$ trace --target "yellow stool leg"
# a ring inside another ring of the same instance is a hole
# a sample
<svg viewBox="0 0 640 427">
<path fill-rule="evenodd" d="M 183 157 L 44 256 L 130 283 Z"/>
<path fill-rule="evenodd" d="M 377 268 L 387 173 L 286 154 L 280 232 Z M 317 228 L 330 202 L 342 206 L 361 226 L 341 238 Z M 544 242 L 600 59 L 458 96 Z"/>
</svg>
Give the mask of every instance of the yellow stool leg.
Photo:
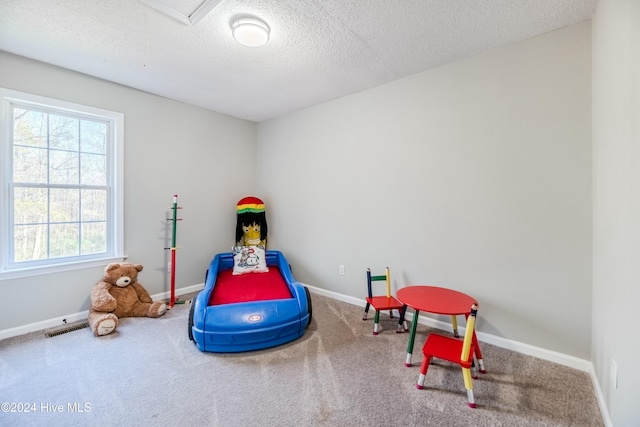
<svg viewBox="0 0 640 427">
<path fill-rule="evenodd" d="M 454 337 L 459 338 L 458 328 L 457 319 L 455 315 L 451 315 L 451 320 L 453 328 Z"/>
</svg>

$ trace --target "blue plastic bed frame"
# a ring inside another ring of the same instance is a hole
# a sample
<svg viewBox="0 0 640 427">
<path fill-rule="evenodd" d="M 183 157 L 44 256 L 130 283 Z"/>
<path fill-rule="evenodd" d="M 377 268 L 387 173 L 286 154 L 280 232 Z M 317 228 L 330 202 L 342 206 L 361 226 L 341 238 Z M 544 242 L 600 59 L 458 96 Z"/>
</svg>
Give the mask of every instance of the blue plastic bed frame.
<svg viewBox="0 0 640 427">
<path fill-rule="evenodd" d="M 217 254 L 211 262 L 208 270 L 204 288 L 193 301 L 189 316 L 189 338 L 194 341 L 198 349 L 204 352 L 217 352 L 226 353 L 250 351 L 268 348 L 287 343 L 302 337 L 312 318 L 312 307 L 310 294 L 307 288 L 293 278 L 291 268 L 282 252 L 269 249 L 266 253 L 267 266 L 278 266 L 283 279 L 291 292 L 292 298 L 246 302 L 209 306 L 211 296 L 215 288 L 217 276 L 220 271 L 233 268 L 233 256 L 231 252 Z"/>
</svg>

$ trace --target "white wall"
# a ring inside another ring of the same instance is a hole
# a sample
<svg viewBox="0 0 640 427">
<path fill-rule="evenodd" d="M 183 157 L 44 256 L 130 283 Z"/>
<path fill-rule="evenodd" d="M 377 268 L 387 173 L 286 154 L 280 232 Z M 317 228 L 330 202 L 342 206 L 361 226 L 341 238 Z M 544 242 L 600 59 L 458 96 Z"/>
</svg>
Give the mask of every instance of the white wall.
<svg viewBox="0 0 640 427">
<path fill-rule="evenodd" d="M 203 283 L 206 269 L 214 254 L 229 249 L 234 242 L 235 224 L 235 205 L 242 196 L 255 193 L 256 179 L 256 124 L 145 93 L 67 70 L 0 52 L 0 86 L 124 113 L 125 119 L 125 250 L 130 262 L 143 264 L 145 268 L 138 279 L 152 295 L 170 290 L 170 282 L 166 270 L 169 252 L 163 249 L 171 244 L 171 224 L 165 220 L 171 216 L 172 195 L 178 193 L 182 221 L 178 222 L 177 245 L 184 247 L 177 252 L 176 288 Z M 0 331 L 83 311 L 89 308 L 89 291 L 102 276 L 103 267 L 75 271 L 68 273 L 0 281 L 0 300 L 4 302 L 0 315 Z"/>
<path fill-rule="evenodd" d="M 365 271 L 368 266 L 378 271 L 389 265 L 395 289 L 410 284 L 432 284 L 450 287 L 472 294 L 480 301 L 479 331 L 584 359 L 590 359 L 591 301 L 591 57 L 590 22 L 586 22 L 259 124 L 258 129 L 258 192 L 267 202 L 271 246 L 285 251 L 299 281 L 360 299 L 366 295 Z M 346 276 L 338 276 L 338 265 L 345 264 Z"/>
<path fill-rule="evenodd" d="M 584 23 L 258 125 L 257 157 L 255 125 L 64 70 L 0 52 L 0 86 L 123 112 L 126 120 L 126 249 L 131 261 L 146 265 L 140 279 L 153 294 L 169 290 L 165 274 L 168 210 L 173 192 L 180 194 L 183 222 L 179 223 L 178 286 L 198 284 L 213 253 L 225 250 L 232 240 L 236 199 L 255 191 L 267 201 L 271 247 L 285 250 L 298 280 L 358 298 L 365 296 L 364 269 L 391 266 L 395 289 L 409 283 L 435 283 L 473 293 L 481 302 L 480 331 L 592 360 L 613 425 L 636 425 L 640 420 L 634 387 L 640 380 L 633 329 L 640 293 L 637 258 L 640 253 L 640 143 L 640 3 L 633 0 L 601 0 L 593 24 L 593 154 L 590 150 L 590 23 Z M 64 274 L 0 282 L 0 331 L 88 309 L 88 290 L 101 275 L 101 269 L 87 269 Z M 591 243 L 590 168 L 593 155 L 593 294 L 590 287 Z M 617 361 L 619 386 L 615 390 L 611 380 L 611 359 Z M 338 276 L 338 264 L 346 265 L 346 277 Z M 258 174 L 244 165 L 258 164 Z"/>
<path fill-rule="evenodd" d="M 640 52 L 640 3 L 636 0 L 600 0 L 593 22 L 593 113 L 594 177 L 594 264 L 592 360 L 614 426 L 640 426 L 640 409 L 638 405 L 637 386 L 640 381 L 640 369 L 637 362 L 638 334 L 636 330 L 640 297 Z M 612 360 L 618 364 L 618 389 L 613 388 Z"/>
</svg>

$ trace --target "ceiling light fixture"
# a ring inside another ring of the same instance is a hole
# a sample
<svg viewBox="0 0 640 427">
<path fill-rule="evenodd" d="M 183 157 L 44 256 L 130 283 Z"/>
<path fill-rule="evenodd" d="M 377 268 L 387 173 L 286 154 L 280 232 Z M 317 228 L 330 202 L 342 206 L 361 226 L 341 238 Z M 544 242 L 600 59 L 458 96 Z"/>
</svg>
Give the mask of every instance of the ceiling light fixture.
<svg viewBox="0 0 640 427">
<path fill-rule="evenodd" d="M 270 29 L 266 23 L 256 18 L 243 18 L 236 21 L 232 24 L 232 32 L 235 39 L 240 43 L 246 46 L 255 47 L 265 45 L 269 39 Z"/>
</svg>

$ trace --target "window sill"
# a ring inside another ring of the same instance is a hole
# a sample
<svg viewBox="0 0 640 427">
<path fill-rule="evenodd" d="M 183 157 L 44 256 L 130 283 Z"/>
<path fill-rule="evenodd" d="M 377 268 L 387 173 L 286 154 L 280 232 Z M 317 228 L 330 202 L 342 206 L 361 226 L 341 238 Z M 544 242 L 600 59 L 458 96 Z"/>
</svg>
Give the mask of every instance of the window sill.
<svg viewBox="0 0 640 427">
<path fill-rule="evenodd" d="M 121 262 L 127 259 L 128 255 L 122 255 L 124 256 L 95 259 L 85 261 L 48 266 L 36 267 L 13 270 L 0 271 L 0 281 L 14 279 L 50 274 L 60 273 L 77 270 L 102 266 L 104 267 L 110 263 L 115 262 Z"/>
</svg>

